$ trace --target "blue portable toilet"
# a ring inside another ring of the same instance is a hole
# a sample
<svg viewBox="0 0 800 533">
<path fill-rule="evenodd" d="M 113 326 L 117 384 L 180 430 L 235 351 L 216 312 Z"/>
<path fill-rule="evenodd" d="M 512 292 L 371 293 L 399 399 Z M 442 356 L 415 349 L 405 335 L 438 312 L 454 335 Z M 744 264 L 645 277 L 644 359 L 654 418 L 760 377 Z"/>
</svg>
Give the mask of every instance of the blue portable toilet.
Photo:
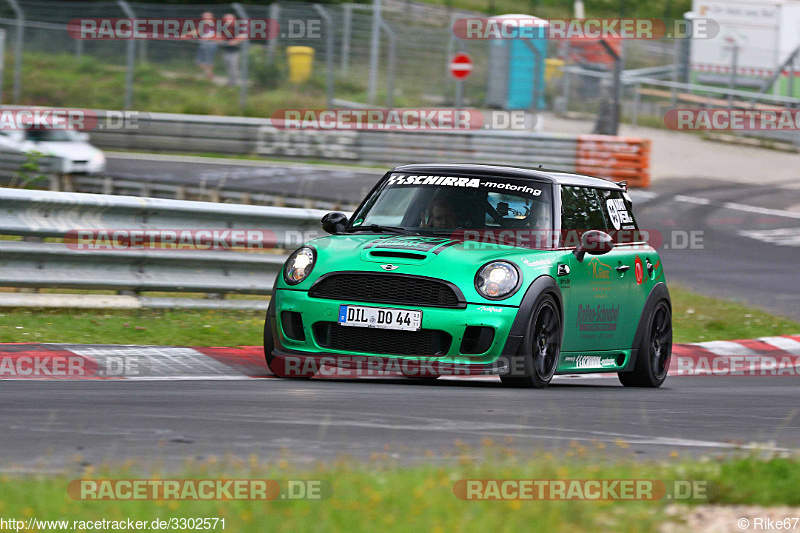
<svg viewBox="0 0 800 533">
<path fill-rule="evenodd" d="M 502 37 L 489 39 L 489 75 L 486 102 L 486 106 L 508 110 L 543 109 L 545 104 L 545 63 L 547 48 L 547 31 L 549 24 L 547 20 L 527 15 L 502 15 L 488 19 L 487 28 L 502 28 Z M 537 102 L 533 106 L 534 86 L 536 86 Z"/>
</svg>

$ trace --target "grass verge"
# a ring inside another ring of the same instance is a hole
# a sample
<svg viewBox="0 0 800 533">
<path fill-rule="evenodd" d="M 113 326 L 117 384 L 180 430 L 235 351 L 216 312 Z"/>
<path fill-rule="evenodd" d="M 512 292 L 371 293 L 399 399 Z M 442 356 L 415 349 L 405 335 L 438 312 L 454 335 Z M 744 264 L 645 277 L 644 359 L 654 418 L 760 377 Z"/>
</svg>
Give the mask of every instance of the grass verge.
<svg viewBox="0 0 800 533">
<path fill-rule="evenodd" d="M 212 310 L 99 310 L 45 309 L 0 309 L 0 343 L 23 342 L 98 343 L 215 346 L 258 345 L 262 343 L 263 311 Z M 671 292 L 673 303 L 674 342 L 695 342 L 711 340 L 728 340 L 800 333 L 800 323 L 726 300 L 703 296 L 673 285 Z"/>
<path fill-rule="evenodd" d="M 574 441 L 558 458 L 549 453 L 521 456 L 510 439 L 501 445 L 486 441 L 481 451 L 457 445 L 450 464 L 399 465 L 388 458 L 390 448 L 369 462 L 359 463 L 346 459 L 304 467 L 289 464 L 285 460 L 264 464 L 252 456 L 248 462 L 212 459 L 188 462 L 178 474 L 153 471 L 150 466 L 146 474 L 131 464 L 120 468 L 81 466 L 77 457 L 70 473 L 59 475 L 4 475 L 0 480 L 0 513 L 17 519 L 62 520 L 132 520 L 148 521 L 175 518 L 224 518 L 226 531 L 372 531 L 378 528 L 402 531 L 520 531 L 533 527 L 538 531 L 659 531 L 666 517 L 666 506 L 675 503 L 674 499 L 627 501 L 614 500 L 572 501 L 543 500 L 465 501 L 455 497 L 454 484 L 463 479 L 565 480 L 661 480 L 670 488 L 675 480 L 694 482 L 696 487 L 705 487 L 705 493 L 697 492 L 687 504 L 715 504 L 800 505 L 800 462 L 797 458 L 753 455 L 721 459 L 691 459 L 673 458 L 668 462 L 647 462 L 609 458 L 598 443 L 590 443 L 591 451 Z M 299 501 L 276 500 L 272 501 L 91 501 L 74 499 L 67 494 L 67 484 L 74 479 L 217 479 L 320 480 L 330 493 L 323 499 Z"/>
</svg>

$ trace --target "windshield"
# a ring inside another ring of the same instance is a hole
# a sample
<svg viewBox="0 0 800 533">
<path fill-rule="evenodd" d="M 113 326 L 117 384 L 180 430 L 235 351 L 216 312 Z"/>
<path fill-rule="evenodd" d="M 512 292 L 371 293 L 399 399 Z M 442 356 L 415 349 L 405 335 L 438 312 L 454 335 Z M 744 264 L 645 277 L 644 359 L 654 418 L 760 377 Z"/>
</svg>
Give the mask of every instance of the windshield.
<svg viewBox="0 0 800 533">
<path fill-rule="evenodd" d="M 36 129 L 31 129 L 26 132 L 26 138 L 31 141 L 40 142 L 73 142 L 79 140 L 76 132 L 69 130 L 58 130 Z"/>
<path fill-rule="evenodd" d="M 420 175 L 393 173 L 370 197 L 359 211 L 354 214 L 349 231 L 357 231 L 374 225 L 387 226 L 415 233 L 451 233 L 458 230 L 552 230 L 552 204 L 549 184 L 530 180 L 490 176 L 469 176 Z"/>
</svg>

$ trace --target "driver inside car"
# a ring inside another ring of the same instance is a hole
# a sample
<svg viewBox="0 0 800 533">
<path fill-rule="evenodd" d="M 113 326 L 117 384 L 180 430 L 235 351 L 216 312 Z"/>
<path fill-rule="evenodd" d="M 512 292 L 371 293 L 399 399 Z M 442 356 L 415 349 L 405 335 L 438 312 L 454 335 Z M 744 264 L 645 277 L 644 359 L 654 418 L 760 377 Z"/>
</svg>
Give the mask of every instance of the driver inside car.
<svg viewBox="0 0 800 533">
<path fill-rule="evenodd" d="M 418 227 L 433 228 L 456 228 L 458 225 L 458 215 L 455 200 L 451 197 L 440 195 L 431 200 L 427 208 L 422 212 L 420 226 Z"/>
</svg>

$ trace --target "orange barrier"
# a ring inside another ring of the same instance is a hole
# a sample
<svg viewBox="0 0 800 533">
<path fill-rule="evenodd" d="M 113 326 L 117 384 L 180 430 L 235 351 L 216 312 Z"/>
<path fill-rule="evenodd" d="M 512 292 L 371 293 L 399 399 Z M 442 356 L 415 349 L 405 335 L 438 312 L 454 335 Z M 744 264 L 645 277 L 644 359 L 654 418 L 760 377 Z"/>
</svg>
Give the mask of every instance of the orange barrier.
<svg viewBox="0 0 800 533">
<path fill-rule="evenodd" d="M 575 172 L 610 179 L 616 181 L 627 180 L 629 187 L 636 187 L 645 188 L 650 186 L 650 140 L 646 139 L 628 137 L 597 135 L 579 135 L 577 139 Z"/>
</svg>

